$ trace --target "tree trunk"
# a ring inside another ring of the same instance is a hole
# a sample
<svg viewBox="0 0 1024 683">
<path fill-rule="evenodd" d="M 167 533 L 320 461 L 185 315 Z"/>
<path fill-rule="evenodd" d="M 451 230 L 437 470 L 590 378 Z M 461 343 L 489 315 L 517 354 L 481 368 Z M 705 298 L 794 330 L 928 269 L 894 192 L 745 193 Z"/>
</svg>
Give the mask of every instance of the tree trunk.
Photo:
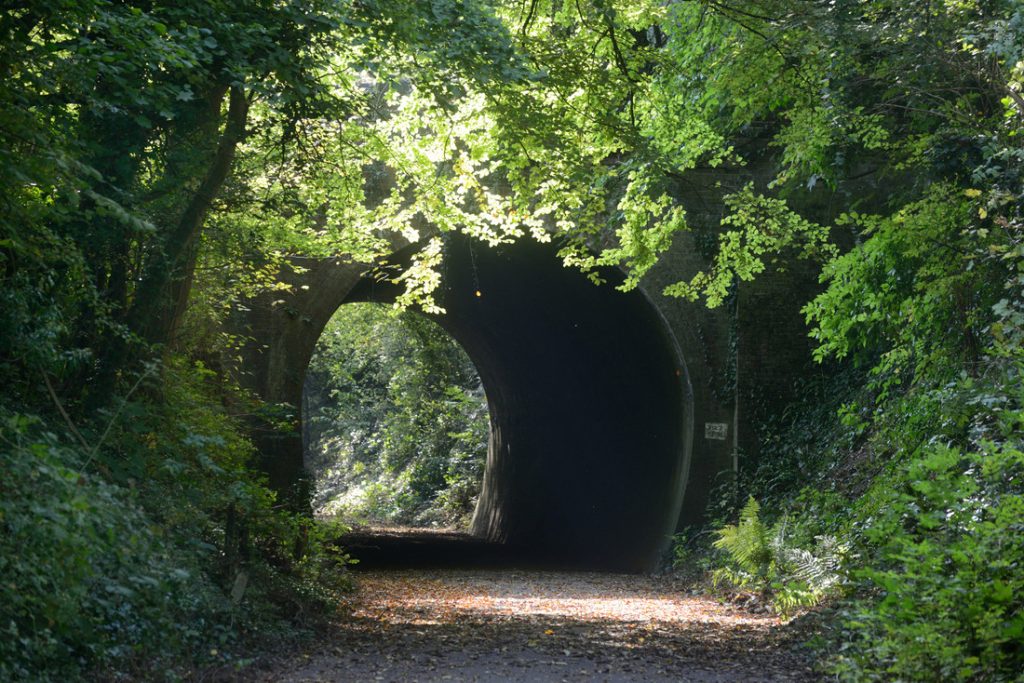
<svg viewBox="0 0 1024 683">
<path fill-rule="evenodd" d="M 202 225 L 217 195 L 230 173 L 238 143 L 244 138 L 249 104 L 241 87 L 234 85 L 231 89 L 227 119 L 215 153 L 200 185 L 187 204 L 178 220 L 151 255 L 142 276 L 129 317 L 131 329 L 149 344 L 168 345 L 174 342 L 186 308 L 194 274 L 197 251 Z"/>
</svg>

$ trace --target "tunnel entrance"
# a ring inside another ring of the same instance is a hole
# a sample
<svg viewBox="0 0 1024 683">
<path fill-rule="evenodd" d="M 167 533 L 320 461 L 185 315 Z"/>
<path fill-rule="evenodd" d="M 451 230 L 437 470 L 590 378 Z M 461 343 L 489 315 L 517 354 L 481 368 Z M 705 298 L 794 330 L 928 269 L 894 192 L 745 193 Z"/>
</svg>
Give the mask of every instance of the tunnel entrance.
<svg viewBox="0 0 1024 683">
<path fill-rule="evenodd" d="M 351 303 L 342 305 L 327 324 L 317 344 L 304 380 L 302 415 L 305 468 L 311 477 L 313 513 L 319 517 L 336 518 L 350 525 L 373 528 L 425 528 L 467 531 L 480 494 L 490 429 L 487 404 L 479 374 L 464 350 L 435 322 L 413 311 L 396 312 L 392 307 L 376 303 Z"/>
<path fill-rule="evenodd" d="M 513 553 L 576 568 L 640 571 L 655 567 L 669 543 L 676 524 L 687 479 L 692 431 L 692 399 L 686 368 L 670 328 L 642 291 L 619 292 L 622 274 L 611 268 L 598 273 L 605 283 L 597 286 L 577 271 L 563 266 L 556 246 L 526 240 L 489 249 L 464 236 L 452 235 L 444 243 L 443 281 L 436 300 L 447 312 L 433 317 L 466 351 L 480 373 L 490 413 L 489 444 L 481 494 L 470 528 L 474 538 Z M 347 293 L 344 302 L 394 302 L 398 286 L 366 276 Z M 408 260 L 413 249 L 395 254 L 396 264 Z"/>
</svg>

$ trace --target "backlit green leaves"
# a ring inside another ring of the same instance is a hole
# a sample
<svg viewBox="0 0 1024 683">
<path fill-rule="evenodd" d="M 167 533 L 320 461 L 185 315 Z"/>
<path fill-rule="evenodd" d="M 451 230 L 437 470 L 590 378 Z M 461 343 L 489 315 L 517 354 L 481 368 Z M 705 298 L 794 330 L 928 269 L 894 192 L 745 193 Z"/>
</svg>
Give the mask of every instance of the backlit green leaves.
<svg viewBox="0 0 1024 683">
<path fill-rule="evenodd" d="M 955 359 L 972 352 L 970 338 L 979 339 L 981 322 L 987 315 L 987 301 L 993 294 L 991 282 L 986 282 L 987 272 L 966 267 L 972 253 L 986 248 L 976 243 L 978 236 L 963 229 L 972 219 L 971 203 L 949 186 L 935 185 L 926 197 L 885 218 L 851 215 L 846 220 L 860 229 L 866 239 L 850 252 L 829 263 L 822 276 L 830 287 L 805 308 L 808 320 L 818 325 L 811 335 L 820 342 L 816 357 L 856 355 L 866 360 L 883 353 L 877 372 L 885 376 L 896 375 L 910 377 L 956 366 Z"/>
<path fill-rule="evenodd" d="M 709 307 L 716 307 L 725 300 L 733 283 L 737 281 L 749 281 L 765 270 L 769 262 L 777 259 L 782 254 L 790 254 L 803 258 L 825 259 L 836 254 L 836 249 L 829 239 L 829 232 L 826 227 L 812 223 L 790 209 L 784 201 L 756 194 L 750 184 L 742 190 L 723 199 L 730 212 L 722 220 L 722 224 L 731 228 L 719 235 L 718 250 L 714 264 L 710 269 L 700 272 L 689 281 L 669 285 L 664 294 L 695 300 L 703 295 Z"/>
</svg>

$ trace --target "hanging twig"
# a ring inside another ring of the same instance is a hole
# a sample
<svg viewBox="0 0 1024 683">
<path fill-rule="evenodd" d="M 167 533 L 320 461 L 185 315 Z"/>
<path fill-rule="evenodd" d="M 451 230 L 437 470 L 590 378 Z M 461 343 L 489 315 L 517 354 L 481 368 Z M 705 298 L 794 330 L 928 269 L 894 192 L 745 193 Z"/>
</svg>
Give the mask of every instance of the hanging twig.
<svg viewBox="0 0 1024 683">
<path fill-rule="evenodd" d="M 80 470 L 83 471 L 90 465 L 118 419 L 121 413 L 128 403 L 129 399 L 141 385 L 144 380 L 154 371 L 156 364 L 152 363 L 147 365 L 146 371 L 142 374 L 126 394 L 123 398 L 120 405 L 111 418 L 100 438 L 92 448 L 86 461 Z"/>
<path fill-rule="evenodd" d="M 1021 115 L 1024 115 L 1024 98 L 1017 91 L 1010 87 L 1007 87 L 1007 91 L 1009 96 L 1018 108 Z"/>
<path fill-rule="evenodd" d="M 598 4 L 609 35 L 615 61 L 618 68 L 628 83 L 628 94 L 627 98 L 631 125 L 636 126 L 635 108 L 634 99 L 636 82 L 630 72 L 628 64 L 620 47 L 616 35 L 614 14 L 613 10 L 602 4 Z"/>
<path fill-rule="evenodd" d="M 69 430 L 84 449 L 89 450 L 90 446 L 78 430 L 58 397 L 45 370 L 42 374 L 47 389 L 51 399 L 68 426 Z"/>
</svg>

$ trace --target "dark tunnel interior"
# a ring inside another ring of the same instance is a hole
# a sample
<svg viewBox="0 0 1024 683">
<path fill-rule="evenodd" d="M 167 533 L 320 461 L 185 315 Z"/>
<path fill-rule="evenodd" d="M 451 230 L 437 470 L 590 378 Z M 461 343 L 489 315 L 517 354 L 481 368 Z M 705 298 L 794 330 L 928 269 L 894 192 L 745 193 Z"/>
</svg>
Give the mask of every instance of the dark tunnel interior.
<svg viewBox="0 0 1024 683">
<path fill-rule="evenodd" d="M 446 236 L 442 286 L 436 297 L 447 313 L 434 318 L 466 350 L 479 371 L 488 399 L 491 418 L 490 442 L 482 492 L 473 521 L 473 535 L 514 552 L 567 567 L 639 572 L 656 566 L 674 531 L 687 479 L 692 428 L 691 392 L 685 366 L 668 325 L 642 291 L 620 292 L 614 288 L 623 278 L 616 269 L 600 272 L 607 284 L 597 286 L 576 270 L 564 267 L 554 245 L 525 240 L 491 249 L 462 236 Z M 396 286 L 366 277 L 345 301 L 394 301 Z"/>
</svg>

